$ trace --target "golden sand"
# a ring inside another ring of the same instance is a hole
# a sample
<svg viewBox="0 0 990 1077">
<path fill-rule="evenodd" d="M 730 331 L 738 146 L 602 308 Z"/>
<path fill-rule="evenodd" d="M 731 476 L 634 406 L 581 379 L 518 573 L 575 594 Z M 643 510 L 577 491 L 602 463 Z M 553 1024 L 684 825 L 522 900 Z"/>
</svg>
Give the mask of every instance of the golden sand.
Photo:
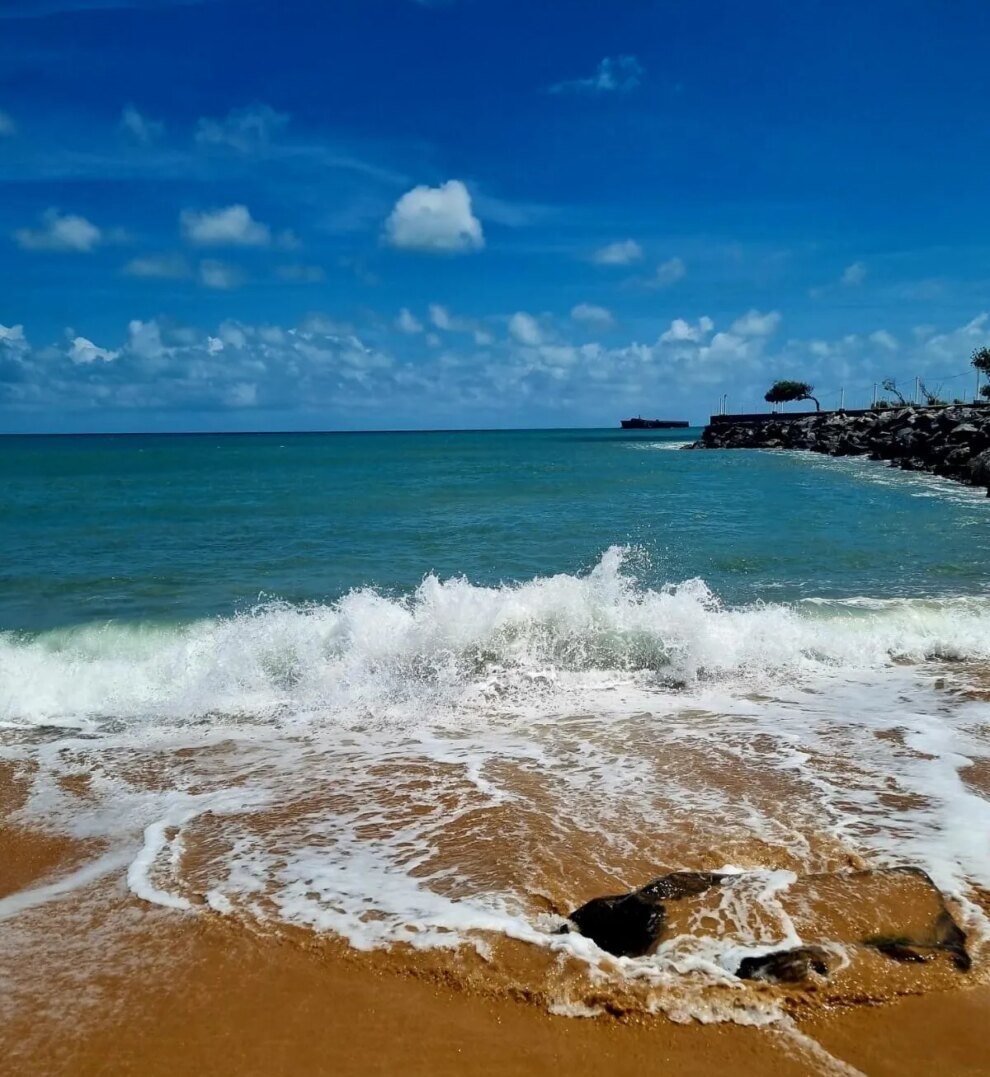
<svg viewBox="0 0 990 1077">
<path fill-rule="evenodd" d="M 674 1023 L 660 1016 L 629 1012 L 584 1018 L 551 1015 L 540 1000 L 487 983 L 482 962 L 471 976 L 452 975 L 442 960 L 395 951 L 355 952 L 343 943 L 304 932 L 265 934 L 213 913 L 164 910 L 138 901 L 113 876 L 9 920 L 0 958 L 0 983 L 4 985 L 0 1050 L 10 1074 L 395 1074 L 643 1074 L 663 1069 L 682 1074 L 805 1074 L 844 1071 L 843 1064 L 869 1074 L 990 1073 L 982 1019 L 990 1010 L 990 989 L 934 990 L 882 1004 L 806 1004 L 795 1025 L 806 1035 L 727 1024 Z M 73 869 L 90 850 L 7 825 L 2 832 L 3 877 L 7 893 Z M 17 800 L 15 783 L 4 781 L 7 807 Z"/>
</svg>

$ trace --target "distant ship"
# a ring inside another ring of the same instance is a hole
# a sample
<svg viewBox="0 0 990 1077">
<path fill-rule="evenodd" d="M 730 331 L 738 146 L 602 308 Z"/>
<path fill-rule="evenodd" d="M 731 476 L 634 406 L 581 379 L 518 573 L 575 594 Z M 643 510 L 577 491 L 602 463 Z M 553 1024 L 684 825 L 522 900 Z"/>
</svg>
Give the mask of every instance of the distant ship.
<svg viewBox="0 0 990 1077">
<path fill-rule="evenodd" d="M 641 417 L 626 419 L 621 420 L 621 427 L 624 429 L 663 429 L 686 428 L 690 425 L 688 421 L 683 421 L 652 419 L 645 419 Z"/>
</svg>

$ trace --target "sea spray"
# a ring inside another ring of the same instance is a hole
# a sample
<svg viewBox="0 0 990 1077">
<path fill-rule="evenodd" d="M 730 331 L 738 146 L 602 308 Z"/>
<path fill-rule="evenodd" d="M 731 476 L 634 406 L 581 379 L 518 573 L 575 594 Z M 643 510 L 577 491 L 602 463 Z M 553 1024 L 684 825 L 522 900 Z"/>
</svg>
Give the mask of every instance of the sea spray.
<svg viewBox="0 0 990 1077">
<path fill-rule="evenodd" d="M 195 720 L 210 715 L 246 716 L 305 715 L 314 720 L 412 719 L 425 708 L 451 712 L 529 709 L 622 708 L 621 690 L 628 689 L 642 706 L 642 693 L 662 693 L 679 686 L 742 682 L 765 687 L 833 669 L 882 669 L 897 661 L 990 658 L 990 598 L 856 599 L 728 607 L 699 578 L 652 589 L 639 584 L 633 571 L 638 553 L 612 546 L 587 575 L 562 574 L 491 587 L 428 575 L 411 595 L 391 596 L 366 588 L 353 590 L 331 605 L 270 602 L 240 615 L 168 627 L 106 623 L 37 634 L 0 633 L 0 722 L 12 725 Z"/>
</svg>

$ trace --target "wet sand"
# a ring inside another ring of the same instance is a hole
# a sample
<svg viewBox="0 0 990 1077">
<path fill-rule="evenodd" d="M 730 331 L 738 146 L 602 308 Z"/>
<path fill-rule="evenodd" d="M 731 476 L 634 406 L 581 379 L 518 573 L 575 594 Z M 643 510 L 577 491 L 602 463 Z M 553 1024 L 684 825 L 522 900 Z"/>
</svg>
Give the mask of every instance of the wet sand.
<svg viewBox="0 0 990 1077">
<path fill-rule="evenodd" d="M 6 919 L 0 958 L 0 1052 L 17 1074 L 392 1074 L 641 1074 L 665 1067 L 681 1074 L 805 1074 L 856 1070 L 870 1074 L 986 1074 L 990 1065 L 982 1031 L 990 1006 L 990 988 L 936 991 L 883 1004 L 809 1008 L 798 1024 L 810 1040 L 785 1032 L 726 1024 L 674 1023 L 660 1016 L 629 1014 L 581 1018 L 550 1015 L 536 1000 L 489 991 L 483 977 L 444 976 L 442 963 L 394 951 L 357 952 L 338 941 L 300 932 L 277 935 L 245 931 L 242 924 L 208 912 L 183 912 L 149 906 L 131 895 L 112 872 L 95 884 Z M 7 826 L 2 838 L 5 889 L 44 882 L 78 866 L 81 848 L 55 847 L 43 835 Z"/>
</svg>

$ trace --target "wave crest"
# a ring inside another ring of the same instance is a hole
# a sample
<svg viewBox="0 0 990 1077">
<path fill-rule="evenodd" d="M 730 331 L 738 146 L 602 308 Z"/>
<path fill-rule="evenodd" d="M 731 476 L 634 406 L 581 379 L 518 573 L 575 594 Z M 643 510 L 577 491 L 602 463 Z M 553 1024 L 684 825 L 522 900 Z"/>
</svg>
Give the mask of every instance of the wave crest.
<svg viewBox="0 0 990 1077">
<path fill-rule="evenodd" d="M 624 688 L 658 692 L 710 680 L 770 680 L 843 668 L 862 670 L 901 660 L 990 658 L 990 599 L 818 601 L 727 608 L 699 578 L 654 589 L 641 586 L 634 577 L 635 551 L 612 546 L 587 575 L 562 574 L 493 587 L 428 575 L 411 595 L 395 598 L 370 589 L 354 590 L 332 604 L 299 606 L 273 602 L 236 616 L 172 627 L 112 624 L 58 630 L 33 636 L 0 633 L 0 721 L 13 724 L 82 724 L 107 718 L 185 720 L 221 715 L 385 718 L 430 711 L 619 706 Z"/>
</svg>

